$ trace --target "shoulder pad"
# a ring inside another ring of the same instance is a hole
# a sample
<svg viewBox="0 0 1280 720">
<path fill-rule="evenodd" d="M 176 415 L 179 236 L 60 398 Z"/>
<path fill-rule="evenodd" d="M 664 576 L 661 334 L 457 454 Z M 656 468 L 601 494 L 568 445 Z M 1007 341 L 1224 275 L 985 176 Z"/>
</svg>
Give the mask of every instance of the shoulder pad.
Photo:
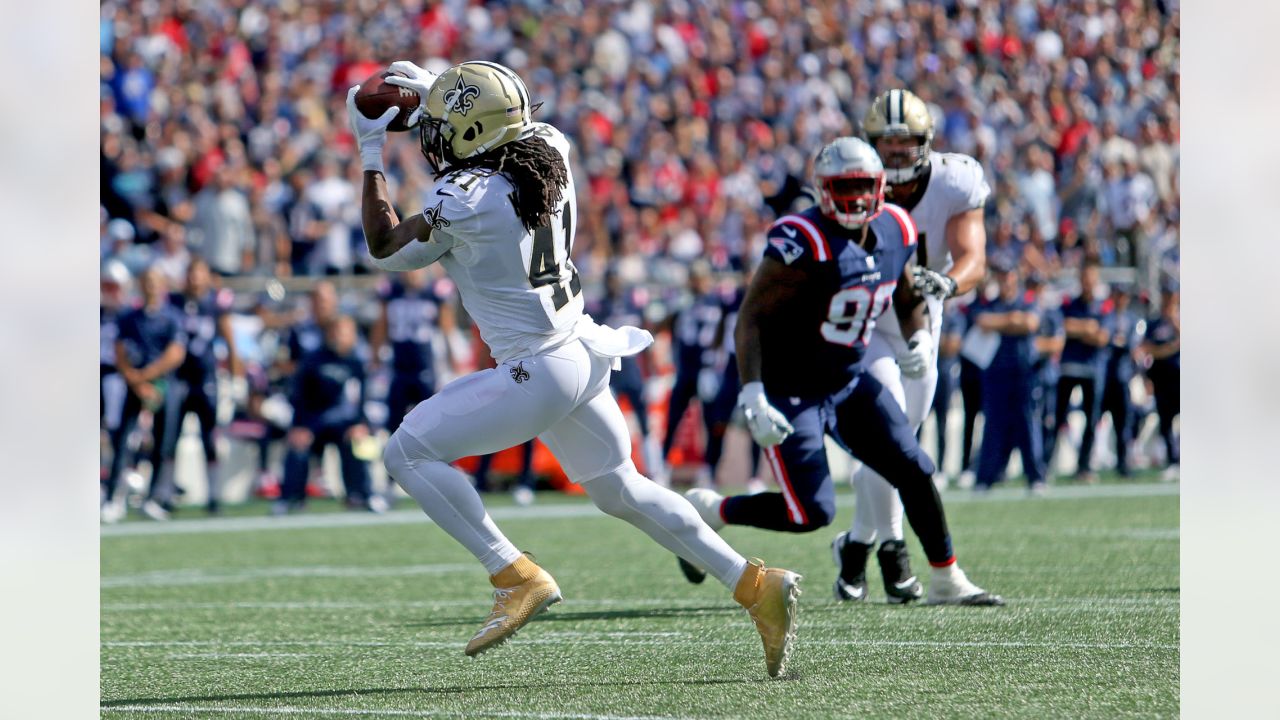
<svg viewBox="0 0 1280 720">
<path fill-rule="evenodd" d="M 823 262 L 831 260 L 831 252 L 829 244 L 822 230 L 810 220 L 798 214 L 788 214 L 778 219 L 769 229 L 766 253 L 775 252 L 788 266 L 801 257 L 808 256 L 812 261 Z"/>
<path fill-rule="evenodd" d="M 915 245 L 917 241 L 917 231 L 915 223 L 908 212 L 899 206 L 889 203 L 885 203 L 883 207 L 886 215 L 890 218 L 895 221 L 900 231 L 904 247 L 909 247 Z"/>
</svg>

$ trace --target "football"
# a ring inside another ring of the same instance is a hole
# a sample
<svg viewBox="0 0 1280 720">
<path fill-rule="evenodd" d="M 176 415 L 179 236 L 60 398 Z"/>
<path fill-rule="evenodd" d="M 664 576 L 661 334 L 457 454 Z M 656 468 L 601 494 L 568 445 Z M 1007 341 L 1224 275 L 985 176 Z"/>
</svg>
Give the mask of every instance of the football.
<svg viewBox="0 0 1280 720">
<path fill-rule="evenodd" d="M 355 98 L 356 108 L 368 118 L 379 118 L 389 107 L 398 106 L 401 110 L 388 126 L 388 131 L 399 132 L 410 130 L 405 122 L 420 103 L 419 95 L 412 90 L 387 83 L 385 79 L 397 73 L 384 69 L 362 82 Z"/>
</svg>

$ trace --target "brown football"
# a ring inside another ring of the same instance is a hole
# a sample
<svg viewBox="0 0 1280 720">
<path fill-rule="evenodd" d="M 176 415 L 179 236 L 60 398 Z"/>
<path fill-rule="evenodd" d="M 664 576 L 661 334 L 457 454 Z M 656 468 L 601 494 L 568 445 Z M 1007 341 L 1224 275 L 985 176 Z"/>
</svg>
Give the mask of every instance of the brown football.
<svg viewBox="0 0 1280 720">
<path fill-rule="evenodd" d="M 410 130 L 405 122 L 420 103 L 419 95 L 412 90 L 384 82 L 386 77 L 398 74 L 384 69 L 362 82 L 355 98 L 356 108 L 368 118 L 378 118 L 392 106 L 400 107 L 400 111 L 388 126 L 389 131 L 398 132 Z"/>
</svg>

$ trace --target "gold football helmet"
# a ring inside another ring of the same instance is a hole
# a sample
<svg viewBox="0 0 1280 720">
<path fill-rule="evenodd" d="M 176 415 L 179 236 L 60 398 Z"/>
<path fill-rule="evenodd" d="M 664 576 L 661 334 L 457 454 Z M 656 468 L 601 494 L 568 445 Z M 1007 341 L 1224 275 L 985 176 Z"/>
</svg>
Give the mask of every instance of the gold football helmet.
<svg viewBox="0 0 1280 720">
<path fill-rule="evenodd" d="M 880 155 L 885 167 L 886 178 L 890 184 L 906 183 L 918 177 L 927 165 L 934 132 L 933 119 L 926 104 L 916 95 L 906 89 L 895 89 L 883 93 L 877 97 L 863 119 L 863 130 L 868 140 Z M 887 137 L 904 137 L 917 139 L 917 144 L 910 150 L 887 150 L 881 147 L 879 140 Z"/>
<path fill-rule="evenodd" d="M 492 150 L 519 139 L 532 124 L 529 94 L 525 84 L 513 70 L 496 63 L 481 61 L 467 61 L 448 69 L 434 81 L 424 103 L 424 111 L 420 127 L 422 151 L 437 175 L 462 161 Z"/>
</svg>

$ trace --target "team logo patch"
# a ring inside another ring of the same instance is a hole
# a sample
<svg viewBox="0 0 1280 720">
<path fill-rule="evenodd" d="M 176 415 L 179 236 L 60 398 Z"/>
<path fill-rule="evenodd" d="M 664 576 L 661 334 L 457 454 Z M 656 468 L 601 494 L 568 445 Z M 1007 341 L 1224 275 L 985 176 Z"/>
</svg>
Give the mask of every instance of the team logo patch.
<svg viewBox="0 0 1280 720">
<path fill-rule="evenodd" d="M 448 227 L 451 225 L 451 221 L 441 216 L 443 200 L 435 206 L 424 210 L 423 213 L 424 218 L 428 225 L 433 228 Z"/>
<path fill-rule="evenodd" d="M 463 77 L 459 75 L 455 87 L 445 92 L 444 99 L 446 109 L 465 117 L 473 107 L 473 101 L 480 96 L 480 90 L 477 86 L 465 84 Z"/>
<path fill-rule="evenodd" d="M 514 381 L 518 384 L 520 384 L 530 379 L 530 373 L 524 369 L 522 361 L 514 367 L 510 368 L 510 373 Z"/>
<path fill-rule="evenodd" d="M 769 239 L 770 244 L 774 246 L 782 256 L 784 261 L 788 265 L 792 264 L 795 260 L 802 256 L 804 252 L 803 246 L 797 240 L 786 238 L 774 237 Z"/>
</svg>

